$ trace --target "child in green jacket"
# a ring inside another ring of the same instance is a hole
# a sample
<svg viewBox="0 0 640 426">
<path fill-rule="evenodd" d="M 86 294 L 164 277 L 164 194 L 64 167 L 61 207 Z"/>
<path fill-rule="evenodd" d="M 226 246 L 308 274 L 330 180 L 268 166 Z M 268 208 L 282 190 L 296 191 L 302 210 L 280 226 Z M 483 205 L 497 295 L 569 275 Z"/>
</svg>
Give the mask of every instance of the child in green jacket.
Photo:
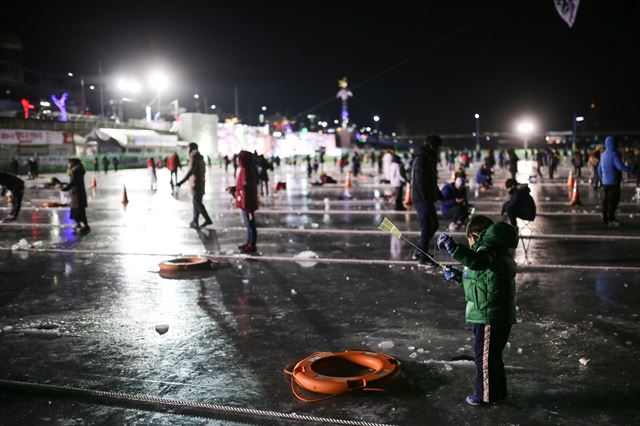
<svg viewBox="0 0 640 426">
<path fill-rule="evenodd" d="M 466 402 L 472 405 L 479 405 L 496 401 L 507 396 L 506 378 L 502 357 L 502 353 L 509 337 L 511 326 L 516 322 L 515 311 L 515 284 L 516 264 L 509 250 L 517 247 L 518 237 L 515 228 L 504 222 L 493 223 L 491 219 L 485 216 L 475 216 L 469 222 L 466 229 L 469 247 L 457 244 L 451 236 L 442 233 L 437 240 L 438 248 L 444 249 L 465 267 L 462 271 L 449 266 L 443 270 L 446 281 L 454 281 L 463 286 L 467 302 L 465 316 L 466 322 L 472 324 L 475 338 L 475 357 L 476 370 L 475 393 L 466 397 Z"/>
</svg>

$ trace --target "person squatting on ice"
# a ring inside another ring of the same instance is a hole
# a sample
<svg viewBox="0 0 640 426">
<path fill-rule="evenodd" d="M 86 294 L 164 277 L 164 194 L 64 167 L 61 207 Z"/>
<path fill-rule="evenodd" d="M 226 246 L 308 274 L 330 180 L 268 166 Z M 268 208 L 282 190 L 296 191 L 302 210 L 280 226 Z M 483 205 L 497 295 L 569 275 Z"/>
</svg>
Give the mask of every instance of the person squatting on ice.
<svg viewBox="0 0 640 426">
<path fill-rule="evenodd" d="M 536 214 L 536 207 L 535 202 L 530 194 L 530 189 L 527 184 L 518 184 L 515 179 L 507 179 L 505 186 L 509 194 L 509 200 L 503 204 L 502 208 L 501 215 L 507 215 L 511 225 L 517 228 L 517 218 L 528 221 L 534 221 Z"/>
<path fill-rule="evenodd" d="M 205 191 L 206 174 L 206 167 L 203 156 L 199 152 L 197 143 L 189 143 L 189 155 L 188 170 L 182 179 L 175 185 L 179 188 L 187 179 L 189 179 L 192 196 L 193 208 L 193 218 L 189 225 L 191 228 L 198 229 L 212 224 L 212 221 L 203 203 L 203 199 Z M 206 222 L 199 226 L 199 216 L 202 215 Z"/>
<path fill-rule="evenodd" d="M 76 224 L 73 231 L 86 236 L 90 231 L 86 215 L 86 209 L 88 205 L 87 200 L 87 196 L 84 179 L 85 171 L 83 164 L 79 159 L 75 158 L 68 159 L 68 167 L 67 174 L 71 177 L 68 184 L 61 183 L 61 191 L 69 191 L 70 203 L 70 218 L 74 220 Z"/>
<path fill-rule="evenodd" d="M 244 222 L 247 229 L 247 242 L 238 248 L 244 253 L 257 253 L 257 231 L 255 219 L 255 212 L 258 208 L 257 181 L 257 169 L 255 163 L 255 158 L 249 151 L 241 151 L 238 157 L 239 168 L 236 180 L 235 199 L 235 207 L 241 209 Z"/>
<path fill-rule="evenodd" d="M 11 201 L 11 209 L 9 215 L 2 220 L 2 222 L 9 222 L 17 220 L 20 210 L 25 187 L 24 181 L 16 175 L 9 173 L 0 172 L 0 186 L 2 186 L 2 196 L 4 197 L 6 189 L 10 191 L 12 196 Z"/>
<path fill-rule="evenodd" d="M 443 273 L 446 281 L 454 281 L 463 287 L 467 303 L 465 313 L 466 322 L 472 325 L 475 339 L 474 350 L 474 358 L 476 369 L 475 392 L 466 397 L 466 402 L 472 405 L 488 404 L 507 397 L 507 386 L 502 354 L 508 340 L 512 325 L 516 323 L 515 288 L 516 263 L 509 250 L 517 247 L 518 237 L 515 228 L 504 222 L 493 223 L 490 218 L 480 215 L 472 218 L 466 228 L 469 247 L 459 244 L 449 235 L 441 234 L 437 240 L 437 248 L 444 249 L 465 267 L 462 271 L 450 266 L 445 267 Z"/>
<path fill-rule="evenodd" d="M 464 226 L 470 214 L 470 206 L 468 202 L 465 184 L 465 179 L 463 173 L 456 171 L 454 181 L 443 186 L 441 192 L 443 196 L 440 207 L 442 215 L 444 218 L 450 221 L 449 228 L 450 231 L 455 231 Z"/>
<path fill-rule="evenodd" d="M 617 142 L 613 136 L 607 136 L 605 140 L 605 150 L 601 156 L 598 171 L 600 176 L 601 184 L 604 190 L 604 195 L 602 207 L 603 221 L 604 225 L 619 226 L 620 224 L 615 218 L 615 213 L 620 199 L 621 189 L 622 172 L 633 173 L 633 169 L 623 164 L 617 151 Z"/>
</svg>

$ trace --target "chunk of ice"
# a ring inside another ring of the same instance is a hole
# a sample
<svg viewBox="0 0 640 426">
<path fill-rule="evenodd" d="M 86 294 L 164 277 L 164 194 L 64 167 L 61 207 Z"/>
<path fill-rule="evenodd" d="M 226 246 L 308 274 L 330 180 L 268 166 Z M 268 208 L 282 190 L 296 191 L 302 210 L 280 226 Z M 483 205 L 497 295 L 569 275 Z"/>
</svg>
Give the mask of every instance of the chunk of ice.
<svg viewBox="0 0 640 426">
<path fill-rule="evenodd" d="M 383 341 L 378 344 L 378 346 L 379 348 L 384 349 L 389 349 L 394 347 L 395 346 L 393 342 L 391 341 Z"/>
</svg>

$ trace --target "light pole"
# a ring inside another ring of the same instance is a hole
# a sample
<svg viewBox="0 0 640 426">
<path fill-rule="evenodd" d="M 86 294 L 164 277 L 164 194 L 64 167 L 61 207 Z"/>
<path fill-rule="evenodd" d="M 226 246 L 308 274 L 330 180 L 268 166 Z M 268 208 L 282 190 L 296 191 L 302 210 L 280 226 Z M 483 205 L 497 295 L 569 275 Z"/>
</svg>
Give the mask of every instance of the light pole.
<svg viewBox="0 0 640 426">
<path fill-rule="evenodd" d="M 528 148 L 528 143 L 529 135 L 533 132 L 534 128 L 534 124 L 530 121 L 524 120 L 520 122 L 519 122 L 517 126 L 517 131 L 522 135 L 524 144 L 525 154 L 526 156 L 526 152 Z"/>
<path fill-rule="evenodd" d="M 158 117 L 160 117 L 161 111 L 161 99 L 162 91 L 165 90 L 168 85 L 168 79 L 165 74 L 160 71 L 155 71 L 150 74 L 149 78 L 149 82 L 152 88 L 155 89 L 156 93 L 157 111 Z"/>
<path fill-rule="evenodd" d="M 374 114 L 373 119 L 375 123 L 375 127 L 376 133 L 377 135 L 379 132 L 379 126 L 380 116 Z"/>
<path fill-rule="evenodd" d="M 261 112 L 259 115 L 258 120 L 259 118 L 259 124 L 264 124 L 265 120 L 265 113 L 267 110 L 268 109 L 266 105 L 261 106 Z"/>
<path fill-rule="evenodd" d="M 580 122 L 584 121 L 584 117 L 582 116 L 578 116 L 575 112 L 573 115 L 572 130 L 572 152 L 575 152 L 577 148 L 577 123 Z"/>
<path fill-rule="evenodd" d="M 195 107 L 195 112 L 198 113 L 200 109 L 200 104 L 199 100 L 200 96 L 198 93 L 196 93 L 193 95 Z"/>
<path fill-rule="evenodd" d="M 480 123 L 479 118 L 480 120 L 480 116 L 477 112 L 474 116 L 475 118 L 475 138 L 476 152 L 480 152 Z"/>
</svg>

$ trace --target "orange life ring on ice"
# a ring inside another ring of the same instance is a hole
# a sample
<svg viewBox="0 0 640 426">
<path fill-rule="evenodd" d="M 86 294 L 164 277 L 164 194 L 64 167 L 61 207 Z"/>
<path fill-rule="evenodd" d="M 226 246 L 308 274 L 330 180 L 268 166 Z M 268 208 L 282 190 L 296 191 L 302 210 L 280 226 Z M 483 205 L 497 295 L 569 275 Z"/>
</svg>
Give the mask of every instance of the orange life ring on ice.
<svg viewBox="0 0 640 426">
<path fill-rule="evenodd" d="M 201 270 L 210 268 L 214 266 L 212 261 L 210 259 L 202 257 L 190 257 L 186 258 L 179 258 L 161 262 L 159 265 L 160 271 L 165 272 L 187 271 L 190 270 Z"/>
<path fill-rule="evenodd" d="M 313 401 L 301 397 L 294 389 L 294 383 L 304 389 L 309 391 L 326 395 L 330 397 L 343 393 L 359 389 L 366 390 L 383 390 L 397 381 L 400 376 L 399 362 L 391 356 L 382 353 L 359 350 L 349 350 L 342 352 L 317 352 L 303 359 L 296 364 L 292 371 L 288 372 L 292 377 L 292 390 L 298 399 L 309 402 Z"/>
</svg>

